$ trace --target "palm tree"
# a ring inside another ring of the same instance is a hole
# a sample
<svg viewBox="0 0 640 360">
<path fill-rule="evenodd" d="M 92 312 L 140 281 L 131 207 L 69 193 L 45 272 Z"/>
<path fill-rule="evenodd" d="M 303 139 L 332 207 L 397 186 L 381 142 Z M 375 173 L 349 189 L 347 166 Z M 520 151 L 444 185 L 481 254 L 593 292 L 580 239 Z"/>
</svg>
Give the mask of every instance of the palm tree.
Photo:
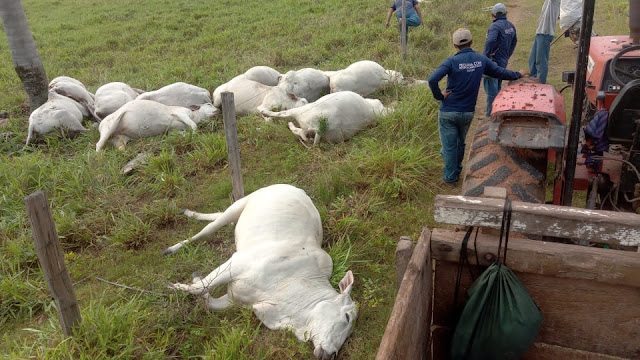
<svg viewBox="0 0 640 360">
<path fill-rule="evenodd" d="M 28 25 L 24 9 L 21 0 L 2 0 L 0 3 L 0 18 L 7 36 L 9 45 L 12 55 L 15 69 L 23 84 L 25 90 L 29 97 L 31 111 L 35 110 L 39 106 L 46 102 L 48 95 L 48 80 L 44 68 Z"/>
</svg>

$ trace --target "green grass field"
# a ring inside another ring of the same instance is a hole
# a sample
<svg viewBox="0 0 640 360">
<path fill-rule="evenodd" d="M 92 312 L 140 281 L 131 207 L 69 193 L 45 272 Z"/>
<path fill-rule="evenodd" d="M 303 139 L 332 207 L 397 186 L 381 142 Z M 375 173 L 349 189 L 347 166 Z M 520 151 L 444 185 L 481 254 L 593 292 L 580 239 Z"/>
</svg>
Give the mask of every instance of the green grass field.
<svg viewBox="0 0 640 360">
<path fill-rule="evenodd" d="M 189 280 L 191 272 L 208 273 L 233 253 L 233 228 L 224 228 L 208 241 L 192 244 L 172 257 L 160 257 L 161 250 L 199 231 L 205 223 L 188 220 L 178 214 L 182 207 L 201 212 L 221 211 L 230 204 L 231 183 L 221 118 L 204 123 L 195 131 L 130 142 L 123 152 L 110 147 L 96 155 L 97 128 L 74 139 L 49 138 L 45 143 L 21 150 L 27 133 L 28 101 L 13 66 L 5 35 L 0 37 L 0 111 L 8 111 L 9 121 L 0 131 L 0 202 L 0 354 L 6 358 L 71 359 L 129 359 L 188 358 L 221 359 L 295 359 L 312 357 L 312 347 L 286 332 L 269 331 L 246 309 L 238 307 L 221 312 L 207 312 L 202 299 L 166 290 L 166 283 Z M 65 74 L 82 81 L 92 93 L 106 82 L 119 81 L 149 91 L 180 80 L 212 90 L 254 65 L 268 65 L 282 72 L 308 67 L 336 71 L 358 60 L 369 59 L 414 78 L 425 79 L 442 60 L 456 51 L 450 44 L 450 35 L 457 27 L 470 27 L 476 39 L 475 49 L 480 51 L 491 17 L 481 9 L 494 4 L 486 0 L 432 1 L 421 5 L 425 25 L 410 31 L 407 58 L 401 58 L 397 27 L 383 28 L 388 2 L 291 1 L 287 0 L 233 2 L 229 1 L 108 0 L 23 0 L 26 14 L 49 79 Z M 334 260 L 333 286 L 351 268 L 356 278 L 352 298 L 359 303 L 359 315 L 354 331 L 341 350 L 339 359 L 374 359 L 395 298 L 394 242 L 403 234 L 416 239 L 423 226 L 433 226 L 433 197 L 439 193 L 458 193 L 459 189 L 439 185 L 442 168 L 436 116 L 437 104 L 427 87 L 397 87 L 386 88 L 370 96 L 395 105 L 395 112 L 344 144 L 326 144 L 310 149 L 301 146 L 282 121 L 267 123 L 256 115 L 237 119 L 245 189 L 247 193 L 274 183 L 290 183 L 306 190 L 322 215 L 327 250 Z M 84 319 L 73 338 L 62 337 L 56 310 L 39 267 L 23 198 L 37 190 L 46 191 Z M 527 14 L 518 28 L 520 40 L 512 69 L 525 68 L 541 0 L 520 6 Z M 593 26 L 600 33 L 623 33 L 624 24 L 616 20 L 629 6 L 622 0 L 607 0 L 598 4 L 595 15 L 608 27 Z M 119 168 L 142 151 L 153 154 L 147 166 L 132 175 L 122 176 Z M 552 50 L 552 60 L 572 66 L 573 45 L 563 38 Z M 98 278 L 157 293 L 138 292 L 105 283 Z M 551 73 L 550 82 L 556 85 L 560 74 Z"/>
</svg>

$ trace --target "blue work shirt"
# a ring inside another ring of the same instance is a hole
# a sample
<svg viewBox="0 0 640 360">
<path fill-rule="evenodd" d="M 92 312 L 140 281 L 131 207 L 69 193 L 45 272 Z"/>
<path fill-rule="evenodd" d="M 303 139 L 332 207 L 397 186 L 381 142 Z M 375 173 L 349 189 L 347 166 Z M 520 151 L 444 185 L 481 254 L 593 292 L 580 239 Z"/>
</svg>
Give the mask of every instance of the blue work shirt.
<svg viewBox="0 0 640 360">
<path fill-rule="evenodd" d="M 516 29 L 513 24 L 506 19 L 506 16 L 499 16 L 494 20 L 487 33 L 484 51 L 484 55 L 495 62 L 501 67 L 507 68 L 508 60 L 513 53 L 517 43 Z"/>
<path fill-rule="evenodd" d="M 434 72 L 429 78 L 428 82 L 435 100 L 441 100 L 440 110 L 444 112 L 474 112 L 480 84 L 483 74 L 503 80 L 515 80 L 521 78 L 521 74 L 498 66 L 485 56 L 475 52 L 470 48 L 466 48 L 459 51 L 454 55 L 446 59 Z M 445 76 L 447 76 L 447 84 L 446 91 L 452 92 L 445 99 L 437 83 Z"/>
<path fill-rule="evenodd" d="M 416 0 L 394 0 L 394 1 L 390 6 L 390 8 L 394 11 L 398 10 L 402 5 L 403 2 L 405 6 L 405 9 L 411 9 L 418 5 L 418 1 Z M 397 14 L 401 14 L 400 10 Z"/>
</svg>

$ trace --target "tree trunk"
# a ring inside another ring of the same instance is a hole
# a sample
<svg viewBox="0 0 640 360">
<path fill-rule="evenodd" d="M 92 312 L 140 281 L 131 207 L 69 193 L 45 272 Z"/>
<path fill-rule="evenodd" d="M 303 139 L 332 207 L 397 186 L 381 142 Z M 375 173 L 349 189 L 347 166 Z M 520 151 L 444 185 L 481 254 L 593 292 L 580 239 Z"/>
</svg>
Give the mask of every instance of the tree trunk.
<svg viewBox="0 0 640 360">
<path fill-rule="evenodd" d="M 26 93 L 28 94 L 30 102 L 30 111 L 34 110 L 47 101 L 48 95 L 48 81 L 47 76 L 28 25 L 24 9 L 21 0 L 2 0 L 0 3 L 0 15 L 8 40 L 9 47 L 11 51 L 15 69 L 23 84 Z"/>
</svg>

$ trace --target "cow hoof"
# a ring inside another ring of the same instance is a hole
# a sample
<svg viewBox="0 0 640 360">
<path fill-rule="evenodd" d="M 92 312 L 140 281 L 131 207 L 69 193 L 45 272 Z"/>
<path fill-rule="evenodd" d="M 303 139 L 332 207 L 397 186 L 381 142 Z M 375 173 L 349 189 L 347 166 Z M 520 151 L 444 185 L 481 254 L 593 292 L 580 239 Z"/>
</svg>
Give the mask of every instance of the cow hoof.
<svg viewBox="0 0 640 360">
<path fill-rule="evenodd" d="M 162 256 L 166 256 L 171 255 L 175 252 L 169 248 L 168 248 L 164 250 L 163 249 Z"/>
<path fill-rule="evenodd" d="M 178 212 L 179 215 L 184 215 L 186 213 L 187 209 L 179 209 Z"/>
<path fill-rule="evenodd" d="M 191 274 L 192 281 L 200 281 L 201 279 L 201 277 L 199 273 L 195 272 Z"/>
</svg>

